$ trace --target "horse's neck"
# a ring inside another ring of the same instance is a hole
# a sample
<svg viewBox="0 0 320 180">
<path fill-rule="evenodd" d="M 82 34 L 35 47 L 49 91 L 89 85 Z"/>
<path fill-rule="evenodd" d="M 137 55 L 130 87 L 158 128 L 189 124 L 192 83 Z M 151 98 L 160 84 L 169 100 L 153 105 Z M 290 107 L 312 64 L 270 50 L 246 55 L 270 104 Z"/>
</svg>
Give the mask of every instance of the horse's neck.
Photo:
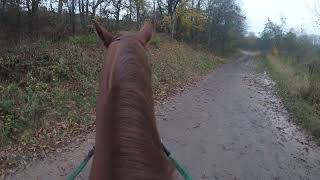
<svg viewBox="0 0 320 180">
<path fill-rule="evenodd" d="M 98 99 L 97 112 L 97 122 L 96 148 L 93 169 L 93 173 L 97 174 L 98 179 L 167 179 L 169 167 L 162 149 L 158 132 L 156 128 L 153 106 L 152 94 L 150 82 L 144 82 L 151 78 L 138 72 L 128 71 L 124 72 L 121 78 L 111 84 L 105 82 L 105 85 L 110 85 L 107 89 L 108 95 L 102 93 Z M 146 83 L 147 87 L 140 87 Z M 136 66 L 127 68 L 131 70 Z M 99 88 L 102 89 L 106 90 L 104 86 Z M 108 78 L 102 78 L 106 80 L 110 82 Z M 135 77 L 131 77 L 134 73 Z"/>
</svg>

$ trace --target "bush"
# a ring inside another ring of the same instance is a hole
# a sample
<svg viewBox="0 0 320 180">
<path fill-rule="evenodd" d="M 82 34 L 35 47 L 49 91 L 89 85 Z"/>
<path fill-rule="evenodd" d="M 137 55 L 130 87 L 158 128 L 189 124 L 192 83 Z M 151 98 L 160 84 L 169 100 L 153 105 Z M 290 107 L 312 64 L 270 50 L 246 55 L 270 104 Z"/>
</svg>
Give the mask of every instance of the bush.
<svg viewBox="0 0 320 180">
<path fill-rule="evenodd" d="M 162 42 L 161 38 L 158 36 L 154 36 L 149 43 L 149 44 L 155 48 L 159 49 Z"/>
</svg>

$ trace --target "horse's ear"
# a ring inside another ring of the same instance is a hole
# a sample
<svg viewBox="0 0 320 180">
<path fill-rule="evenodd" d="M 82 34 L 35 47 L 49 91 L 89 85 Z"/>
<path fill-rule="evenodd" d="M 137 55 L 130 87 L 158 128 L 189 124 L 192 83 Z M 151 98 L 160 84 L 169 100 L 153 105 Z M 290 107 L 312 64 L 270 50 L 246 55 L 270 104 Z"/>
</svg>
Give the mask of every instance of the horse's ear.
<svg viewBox="0 0 320 180">
<path fill-rule="evenodd" d="M 113 38 L 112 34 L 109 32 L 108 32 L 100 25 L 99 24 L 97 21 L 93 20 L 93 23 L 96 31 L 98 35 L 103 42 L 106 48 L 107 47 L 108 47 L 111 42 Z"/>
<path fill-rule="evenodd" d="M 139 34 L 140 39 L 141 39 L 145 44 L 149 42 L 152 37 L 153 31 L 153 26 L 151 21 L 150 20 L 146 20 L 148 21 L 145 21 L 144 26 L 140 29 Z"/>
</svg>

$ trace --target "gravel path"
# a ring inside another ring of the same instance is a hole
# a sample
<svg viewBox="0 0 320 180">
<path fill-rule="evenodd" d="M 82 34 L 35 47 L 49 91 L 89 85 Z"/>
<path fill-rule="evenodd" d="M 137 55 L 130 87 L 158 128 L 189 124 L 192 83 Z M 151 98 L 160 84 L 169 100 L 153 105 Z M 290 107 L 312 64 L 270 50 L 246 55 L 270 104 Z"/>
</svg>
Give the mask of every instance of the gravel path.
<svg viewBox="0 0 320 180">
<path fill-rule="evenodd" d="M 180 94 L 169 99 L 164 103 L 156 107 L 158 124 L 164 142 L 174 155 L 190 172 L 196 180 L 200 179 L 255 180 L 286 179 L 290 180 L 301 179 L 307 179 L 320 180 L 320 149 L 311 142 L 302 132 L 291 123 L 286 110 L 274 90 L 274 84 L 266 73 L 256 73 L 255 68 L 255 62 L 252 56 L 246 55 L 232 63 L 224 65 L 209 75 L 195 87 L 191 87 Z M 31 163 L 27 169 L 21 170 L 11 175 L 7 179 L 65 179 L 66 174 L 81 160 L 94 143 L 94 134 L 90 134 L 83 137 L 79 137 L 76 141 L 63 149 L 59 153 L 53 154 L 40 161 Z M 90 170 L 86 169 L 79 179 L 85 179 Z"/>
</svg>

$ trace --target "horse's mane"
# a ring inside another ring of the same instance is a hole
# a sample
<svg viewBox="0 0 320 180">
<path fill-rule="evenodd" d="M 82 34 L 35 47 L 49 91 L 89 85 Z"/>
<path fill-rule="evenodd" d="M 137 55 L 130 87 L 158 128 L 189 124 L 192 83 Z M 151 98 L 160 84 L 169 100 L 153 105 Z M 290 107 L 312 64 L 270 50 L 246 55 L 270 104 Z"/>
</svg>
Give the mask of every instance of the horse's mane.
<svg viewBox="0 0 320 180">
<path fill-rule="evenodd" d="M 150 81 L 150 73 L 146 64 L 139 59 L 137 59 L 137 55 L 134 46 L 128 46 L 126 55 L 119 58 L 118 71 L 115 76 L 116 82 L 119 86 L 119 97 L 117 105 L 116 115 L 114 121 L 116 130 L 115 135 L 116 152 L 113 152 L 118 156 L 114 160 L 113 165 L 117 167 L 120 172 L 115 173 L 122 176 L 128 176 L 128 178 L 147 179 L 161 178 L 165 173 L 160 171 L 167 165 L 164 157 L 159 156 L 159 153 L 163 155 L 160 143 L 157 139 L 159 134 L 156 131 L 154 115 Z"/>
<path fill-rule="evenodd" d="M 99 119 L 101 120 L 108 121 L 111 126 L 109 135 L 112 134 L 112 138 L 109 151 L 110 153 L 109 162 L 110 177 L 113 179 L 126 179 L 130 180 L 139 179 L 150 179 L 154 180 L 159 179 L 170 179 L 173 170 L 166 158 L 163 152 L 155 121 L 154 108 L 151 86 L 151 74 L 149 65 L 147 61 L 145 53 L 141 49 L 139 42 L 128 42 L 125 46 L 117 56 L 117 59 L 112 66 L 109 70 L 109 73 L 104 73 L 102 79 L 110 82 L 100 83 L 109 87 L 100 87 L 100 89 L 108 89 L 108 95 L 100 97 L 108 98 L 107 102 L 113 105 L 109 107 L 106 112 L 108 119 Z M 97 101 L 104 101 L 102 98 Z"/>
</svg>

